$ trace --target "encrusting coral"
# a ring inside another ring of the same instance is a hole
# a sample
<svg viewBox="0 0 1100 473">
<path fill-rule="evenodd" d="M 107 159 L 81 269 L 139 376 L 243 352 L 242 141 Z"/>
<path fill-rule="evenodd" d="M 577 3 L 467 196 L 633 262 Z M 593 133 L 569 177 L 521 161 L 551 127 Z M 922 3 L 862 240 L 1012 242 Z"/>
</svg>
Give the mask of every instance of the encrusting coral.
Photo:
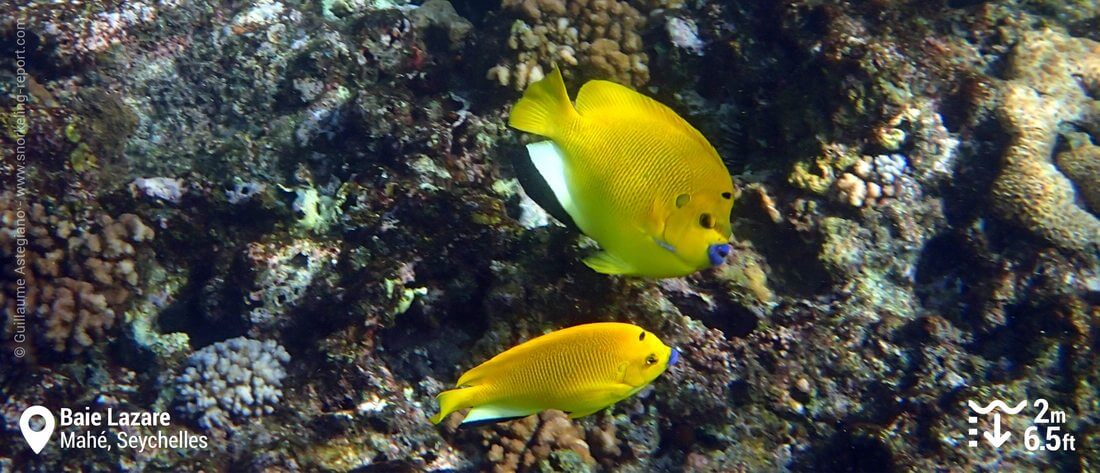
<svg viewBox="0 0 1100 473">
<path fill-rule="evenodd" d="M 66 209 L 32 202 L 25 213 L 13 192 L 0 193 L 0 245 L 6 265 L 5 273 L 20 276 L 9 279 L 0 295 L 0 304 L 11 314 L 15 314 L 16 305 L 23 299 L 28 319 L 42 328 L 44 343 L 59 352 L 81 352 L 97 343 L 112 327 L 134 293 L 139 290 L 141 281 L 136 260 L 138 248 L 153 239 L 155 233 L 134 214 L 123 214 L 116 219 L 103 213 L 87 218 L 69 214 Z M 18 286 L 18 279 L 25 281 L 25 287 Z M 20 297 L 20 291 L 25 291 L 25 297 Z"/>
<path fill-rule="evenodd" d="M 1013 52 L 1009 65 L 1008 80 L 1001 89 L 1000 116 L 1013 137 L 1003 158 L 1003 167 L 993 186 L 992 195 L 994 209 L 1003 218 L 1020 225 L 1053 244 L 1063 248 L 1081 250 L 1100 242 L 1100 220 L 1076 204 L 1076 193 L 1070 179 L 1056 168 L 1052 160 L 1058 136 L 1059 125 L 1084 118 L 1092 101 L 1087 92 L 1100 88 L 1100 44 L 1087 39 L 1071 37 L 1048 29 L 1025 34 Z"/>
</svg>

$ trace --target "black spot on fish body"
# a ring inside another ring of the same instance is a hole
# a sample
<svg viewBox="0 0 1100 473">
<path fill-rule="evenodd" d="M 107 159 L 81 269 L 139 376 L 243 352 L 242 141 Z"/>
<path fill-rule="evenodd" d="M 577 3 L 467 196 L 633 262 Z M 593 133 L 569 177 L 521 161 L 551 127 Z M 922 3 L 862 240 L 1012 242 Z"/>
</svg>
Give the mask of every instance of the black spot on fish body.
<svg viewBox="0 0 1100 473">
<path fill-rule="evenodd" d="M 723 192 L 721 195 L 723 199 L 729 200 L 732 199 L 732 193 L 730 192 Z"/>
<path fill-rule="evenodd" d="M 638 341 L 643 341 L 645 338 L 646 334 L 643 330 L 643 332 L 641 332 L 638 339 L 640 340 Z"/>
</svg>

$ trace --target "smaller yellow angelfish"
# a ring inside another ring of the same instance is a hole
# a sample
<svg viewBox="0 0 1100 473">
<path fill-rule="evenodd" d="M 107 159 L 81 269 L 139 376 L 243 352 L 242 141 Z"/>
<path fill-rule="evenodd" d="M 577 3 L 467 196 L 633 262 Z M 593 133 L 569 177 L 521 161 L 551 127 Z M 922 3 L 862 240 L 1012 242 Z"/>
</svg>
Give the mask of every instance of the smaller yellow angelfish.
<svg viewBox="0 0 1100 473">
<path fill-rule="evenodd" d="M 721 264 L 732 249 L 729 244 L 733 186 L 728 169 L 703 135 L 668 107 L 625 86 L 602 80 L 589 81 L 581 87 L 574 107 L 569 98 L 560 71 L 556 68 L 545 78 L 529 86 L 510 114 L 509 126 L 550 139 L 527 146 L 531 161 L 560 204 L 579 229 L 598 242 L 604 251 L 584 260 L 585 264 L 601 273 L 661 277 L 676 277 Z"/>
<path fill-rule="evenodd" d="M 632 324 L 608 322 L 579 325 L 540 336 L 509 349 L 463 374 L 456 384 L 456 388 L 439 393 L 440 412 L 429 420 L 437 425 L 450 413 L 471 407 L 462 424 L 487 423 L 523 417 L 548 409 L 563 410 L 575 419 L 594 413 L 638 392 L 678 360 L 678 351 L 665 345 L 651 332 Z"/>
</svg>

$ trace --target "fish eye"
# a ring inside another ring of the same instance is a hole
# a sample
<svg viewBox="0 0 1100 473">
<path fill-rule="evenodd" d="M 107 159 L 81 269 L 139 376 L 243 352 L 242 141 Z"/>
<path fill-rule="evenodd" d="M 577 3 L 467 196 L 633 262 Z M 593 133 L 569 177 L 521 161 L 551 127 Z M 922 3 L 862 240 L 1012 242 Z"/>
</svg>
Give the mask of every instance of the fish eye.
<svg viewBox="0 0 1100 473">
<path fill-rule="evenodd" d="M 703 228 L 710 229 L 714 228 L 716 222 L 713 215 L 709 213 L 702 213 L 700 217 L 699 223 Z"/>
<path fill-rule="evenodd" d="M 657 357 L 653 354 L 649 354 L 646 359 L 645 362 L 647 366 L 650 366 L 657 363 Z"/>
<path fill-rule="evenodd" d="M 730 192 L 723 192 L 721 195 L 723 199 L 730 200 L 732 197 L 732 193 Z"/>
</svg>

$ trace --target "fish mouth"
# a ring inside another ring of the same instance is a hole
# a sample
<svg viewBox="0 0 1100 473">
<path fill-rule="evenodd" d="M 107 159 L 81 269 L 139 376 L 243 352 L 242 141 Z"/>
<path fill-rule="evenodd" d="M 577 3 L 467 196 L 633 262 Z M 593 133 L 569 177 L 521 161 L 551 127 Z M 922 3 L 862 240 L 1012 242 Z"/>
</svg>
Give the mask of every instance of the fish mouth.
<svg viewBox="0 0 1100 473">
<path fill-rule="evenodd" d="M 724 263 L 725 259 L 731 252 L 731 246 L 728 244 L 713 244 L 708 247 L 707 255 L 712 266 L 718 266 Z"/>
<path fill-rule="evenodd" d="M 676 364 L 680 357 L 680 352 L 676 348 L 672 348 L 669 356 L 667 364 L 666 369 Z"/>
</svg>

